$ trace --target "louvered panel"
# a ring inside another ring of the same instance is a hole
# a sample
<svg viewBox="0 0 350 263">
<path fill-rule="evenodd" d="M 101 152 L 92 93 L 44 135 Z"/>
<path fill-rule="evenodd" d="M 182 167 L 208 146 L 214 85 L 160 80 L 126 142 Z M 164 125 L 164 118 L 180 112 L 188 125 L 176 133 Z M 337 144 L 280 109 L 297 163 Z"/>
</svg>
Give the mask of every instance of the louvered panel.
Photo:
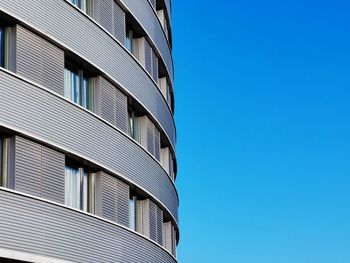
<svg viewBox="0 0 350 263">
<path fill-rule="evenodd" d="M 159 130 L 155 127 L 154 128 L 154 132 L 155 132 L 154 136 L 155 140 L 155 157 L 159 162 L 161 158 L 160 157 L 160 134 Z"/>
<path fill-rule="evenodd" d="M 153 201 L 149 201 L 149 235 L 150 239 L 151 239 L 157 242 L 157 221 L 156 206 L 154 202 Z"/>
<path fill-rule="evenodd" d="M 173 181 L 175 179 L 174 176 L 174 163 L 171 152 L 169 155 L 169 174 Z"/>
<path fill-rule="evenodd" d="M 60 203 L 64 204 L 64 198 L 65 190 L 64 186 L 65 164 L 65 156 L 64 154 L 49 148 L 42 146 L 42 190 L 41 197 L 50 200 Z"/>
<path fill-rule="evenodd" d="M 16 73 L 17 73 L 39 84 L 42 84 L 43 75 L 42 60 L 42 45 L 41 38 L 21 26 L 17 25 L 16 30 L 17 43 L 16 44 Z"/>
<path fill-rule="evenodd" d="M 172 245 L 172 237 L 173 239 L 172 232 L 172 225 L 170 221 L 168 222 L 166 222 L 162 225 L 164 225 L 163 230 L 163 240 L 165 249 L 172 253 L 173 250 Z"/>
<path fill-rule="evenodd" d="M 96 215 L 103 217 L 102 216 L 102 199 L 101 201 L 102 195 L 102 176 L 102 172 L 98 172 L 100 173 L 96 173 L 95 190 L 95 211 Z"/>
<path fill-rule="evenodd" d="M 176 263 L 176 260 L 162 248 L 142 237 L 126 229 L 89 215 L 72 210 L 67 208 L 2 190 L 0 190 L 0 209 L 1 213 L 0 236 L 0 247 L 7 249 L 35 254 L 78 263 L 108 262 L 133 263 Z"/>
<path fill-rule="evenodd" d="M 100 96 L 101 102 L 100 101 L 101 113 L 101 117 L 109 122 L 113 125 L 116 126 L 116 114 L 117 114 L 116 109 L 115 96 L 116 92 L 116 88 L 109 82 L 105 79 L 101 77 L 100 78 L 100 89 L 99 87 L 100 92 Z"/>
<path fill-rule="evenodd" d="M 43 69 L 43 79 L 42 84 L 46 87 L 55 92 L 61 95 L 64 95 L 64 53 L 63 51 L 47 41 L 42 40 L 42 44 L 43 48 L 42 47 Z"/>
<path fill-rule="evenodd" d="M 129 185 L 121 181 L 116 179 L 117 181 L 117 190 L 116 188 L 117 194 L 117 223 L 121 224 L 128 227 L 129 225 L 129 212 L 130 214 L 129 205 L 129 195 L 130 197 L 129 189 Z"/>
<path fill-rule="evenodd" d="M 146 39 L 145 39 L 144 43 L 145 47 L 144 49 L 145 53 L 145 69 L 146 69 L 148 73 L 152 75 L 152 49 L 150 45 Z"/>
<path fill-rule="evenodd" d="M 158 58 L 154 51 L 152 49 L 152 74 L 153 78 L 157 83 L 158 81 Z"/>
<path fill-rule="evenodd" d="M 157 205 L 156 209 L 156 213 L 157 219 L 156 217 L 157 223 L 157 240 L 158 244 L 163 245 L 163 212 Z"/>
<path fill-rule="evenodd" d="M 36 196 L 41 197 L 41 145 L 38 144 L 18 136 L 16 136 L 15 141 L 15 190 Z"/>
<path fill-rule="evenodd" d="M 119 40 L 122 45 L 124 45 L 126 36 L 125 14 L 125 13 L 115 1 L 113 3 L 114 10 L 113 8 L 114 15 L 113 13 L 114 25 L 114 36 Z"/>
<path fill-rule="evenodd" d="M 117 183 L 116 181 L 117 179 L 105 173 L 101 173 L 101 199 L 102 217 L 112 221 L 115 222 L 117 221 L 116 213 L 117 205 L 117 197 L 116 195 Z"/>
<path fill-rule="evenodd" d="M 113 34 L 113 4 L 114 0 L 98 0 L 99 2 L 99 8 L 98 12 L 99 18 L 98 20 L 102 27 L 103 27 L 109 32 L 112 34 Z"/>
<path fill-rule="evenodd" d="M 116 98 L 115 97 L 116 105 L 116 126 L 120 129 L 126 133 L 128 132 L 128 107 L 127 98 L 122 92 L 117 89 L 115 90 Z"/>
<path fill-rule="evenodd" d="M 177 240 L 175 227 L 172 225 L 171 224 L 172 229 L 171 227 L 172 233 L 172 254 L 175 258 L 177 256 L 176 249 Z"/>
<path fill-rule="evenodd" d="M 154 132 L 154 125 L 147 117 L 147 149 L 153 156 L 155 155 L 154 148 L 155 150 L 154 143 L 155 145 L 154 140 L 155 139 Z"/>
</svg>

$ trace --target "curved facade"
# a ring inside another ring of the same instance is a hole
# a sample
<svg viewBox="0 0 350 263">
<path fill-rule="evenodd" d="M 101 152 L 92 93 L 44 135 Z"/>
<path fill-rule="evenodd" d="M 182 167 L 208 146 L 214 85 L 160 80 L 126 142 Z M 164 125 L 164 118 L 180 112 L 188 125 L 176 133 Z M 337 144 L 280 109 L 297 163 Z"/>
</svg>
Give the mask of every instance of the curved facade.
<svg viewBox="0 0 350 263">
<path fill-rule="evenodd" d="M 2 218 L 0 244 L 0 257 L 16 261 L 39 262 L 176 262 L 176 247 L 179 239 L 178 216 L 178 196 L 175 184 L 177 169 L 175 148 L 176 132 L 173 115 L 174 105 L 173 71 L 171 25 L 171 0 L 58 0 L 54 1 L 0 0 L 0 214 Z"/>
</svg>

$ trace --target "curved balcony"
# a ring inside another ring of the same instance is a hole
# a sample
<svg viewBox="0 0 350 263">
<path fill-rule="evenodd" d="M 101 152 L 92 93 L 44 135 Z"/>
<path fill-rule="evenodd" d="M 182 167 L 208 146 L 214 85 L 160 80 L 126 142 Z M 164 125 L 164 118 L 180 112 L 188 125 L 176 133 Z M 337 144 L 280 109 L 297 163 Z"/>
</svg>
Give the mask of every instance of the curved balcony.
<svg viewBox="0 0 350 263">
<path fill-rule="evenodd" d="M 61 47 L 70 51 L 76 54 L 94 66 L 106 76 L 137 100 L 157 121 L 159 125 L 165 133 L 174 149 L 175 149 L 176 136 L 174 120 L 168 104 L 155 83 L 139 63 L 116 41 L 91 19 L 77 11 L 65 1 L 33 1 L 19 0 L 15 1 L 7 0 L 1 0 L 1 7 L 4 12 L 19 20 L 19 22 L 28 26 L 57 43 Z"/>
<path fill-rule="evenodd" d="M 0 245 L 1 249 L 6 249 L 20 253 L 29 253 L 44 256 L 51 259 L 43 262 L 97 262 L 152 263 L 156 262 L 169 263 L 177 263 L 176 259 L 168 252 L 159 245 L 149 239 L 144 237 L 117 224 L 98 217 L 51 202 L 2 188 L 0 188 L 0 203 L 1 219 L 0 230 L 3 235 L 0 235 Z"/>
<path fill-rule="evenodd" d="M 135 0 L 123 0 L 124 4 L 139 22 L 144 29 L 148 35 L 153 41 L 155 45 L 158 49 L 168 70 L 172 85 L 174 76 L 173 71 L 173 62 L 170 47 L 167 39 L 165 35 L 164 31 L 152 6 L 149 2 L 145 1 Z"/>
<path fill-rule="evenodd" d="M 64 151 L 78 156 L 91 162 L 137 186 L 159 202 L 173 217 L 177 223 L 178 198 L 175 185 L 160 164 L 143 148 L 122 132 L 101 119 L 96 115 L 52 92 L 5 70 L 0 69 L 0 94 L 2 94 L 0 106 L 0 125 L 21 133 L 58 148 Z"/>
</svg>

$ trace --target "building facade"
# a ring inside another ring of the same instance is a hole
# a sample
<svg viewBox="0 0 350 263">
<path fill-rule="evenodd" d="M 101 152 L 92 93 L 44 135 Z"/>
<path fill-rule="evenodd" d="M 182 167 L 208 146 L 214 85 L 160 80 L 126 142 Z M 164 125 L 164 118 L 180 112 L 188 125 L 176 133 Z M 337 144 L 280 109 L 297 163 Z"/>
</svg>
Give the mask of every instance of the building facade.
<svg viewBox="0 0 350 263">
<path fill-rule="evenodd" d="M 171 20 L 171 0 L 0 0 L 0 234 L 0 259 L 15 262 L 76 262 L 171 263 L 176 262 L 176 247 L 179 240 L 178 215 L 178 197 L 175 185 L 177 166 L 175 150 L 176 133 L 173 115 L 174 101 Z"/>
</svg>

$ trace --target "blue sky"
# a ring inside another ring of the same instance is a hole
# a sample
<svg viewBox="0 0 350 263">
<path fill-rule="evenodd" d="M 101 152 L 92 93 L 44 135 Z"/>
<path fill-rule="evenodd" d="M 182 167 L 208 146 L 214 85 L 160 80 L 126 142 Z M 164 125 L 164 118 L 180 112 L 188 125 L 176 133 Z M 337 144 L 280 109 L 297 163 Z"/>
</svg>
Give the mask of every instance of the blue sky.
<svg viewBox="0 0 350 263">
<path fill-rule="evenodd" d="M 177 185 L 180 196 L 180 216 L 181 238 L 178 251 L 180 263 L 212 262 L 259 263 L 350 263 L 350 33 L 350 1 L 250 0 L 239 1 L 227 0 L 218 1 L 200 0 L 173 0 L 173 20 L 176 104 L 175 112 L 178 136 L 177 150 L 179 171 Z"/>
</svg>

